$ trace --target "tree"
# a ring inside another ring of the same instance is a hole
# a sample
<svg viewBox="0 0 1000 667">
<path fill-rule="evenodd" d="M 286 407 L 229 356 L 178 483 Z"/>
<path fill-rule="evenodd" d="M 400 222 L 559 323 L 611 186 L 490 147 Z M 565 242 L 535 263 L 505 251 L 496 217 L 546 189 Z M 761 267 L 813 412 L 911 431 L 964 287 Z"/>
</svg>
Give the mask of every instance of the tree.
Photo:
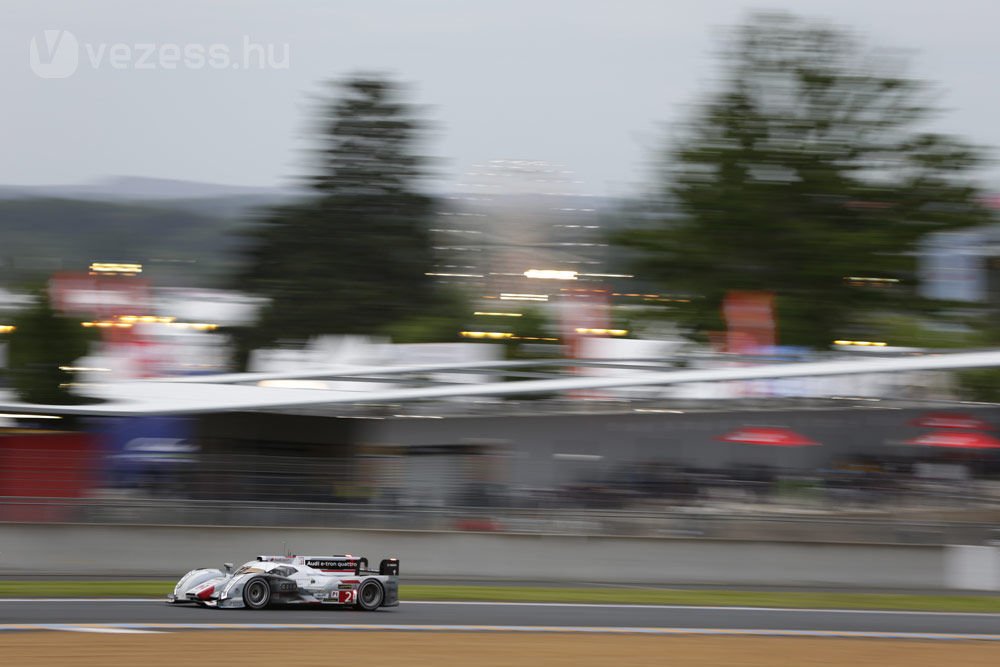
<svg viewBox="0 0 1000 667">
<path fill-rule="evenodd" d="M 457 290 L 440 289 L 436 294 L 432 305 L 423 313 L 388 324 L 383 330 L 395 343 L 411 344 L 418 343 L 451 342 L 457 341 L 469 318 L 471 307 L 465 295 Z"/>
<path fill-rule="evenodd" d="M 258 340 L 292 339 L 303 340 L 320 333 L 376 333 L 392 323 L 418 315 L 435 302 L 432 280 L 425 274 L 433 264 L 429 222 L 434 202 L 419 189 L 424 161 L 416 151 L 423 127 L 415 117 L 413 107 L 401 101 L 400 87 L 384 78 L 357 77 L 338 84 L 336 97 L 323 102 L 320 120 L 321 138 L 317 156 L 318 170 L 309 180 L 315 196 L 302 203 L 274 209 L 253 230 L 246 269 L 240 279 L 244 286 L 272 300 L 259 321 Z"/>
<path fill-rule="evenodd" d="M 73 380 L 73 374 L 61 369 L 72 366 L 73 362 L 87 353 L 90 337 L 78 322 L 59 315 L 53 310 L 47 292 L 43 290 L 33 306 L 19 314 L 13 321 L 15 329 L 9 336 L 9 373 L 12 385 L 19 398 L 25 402 L 43 404 L 67 404 L 84 402 L 81 398 L 71 394 L 67 386 Z"/>
<path fill-rule="evenodd" d="M 636 271 L 666 289 L 700 296 L 685 308 L 691 325 L 702 332 L 723 329 L 719 305 L 730 290 L 757 290 L 775 294 L 781 343 L 824 348 L 836 338 L 862 330 L 870 313 L 928 311 L 912 291 L 915 243 L 929 232 L 984 223 L 989 220 L 968 173 L 981 162 L 977 151 L 959 140 L 920 130 L 930 113 L 926 86 L 904 76 L 897 58 L 872 53 L 847 31 L 781 14 L 763 14 L 737 29 L 723 54 L 725 75 L 722 87 L 698 111 L 664 161 L 664 185 L 658 198 L 666 212 L 655 223 L 620 234 L 615 240 L 639 252 Z M 852 281 L 848 277 L 892 278 L 900 283 Z"/>
</svg>

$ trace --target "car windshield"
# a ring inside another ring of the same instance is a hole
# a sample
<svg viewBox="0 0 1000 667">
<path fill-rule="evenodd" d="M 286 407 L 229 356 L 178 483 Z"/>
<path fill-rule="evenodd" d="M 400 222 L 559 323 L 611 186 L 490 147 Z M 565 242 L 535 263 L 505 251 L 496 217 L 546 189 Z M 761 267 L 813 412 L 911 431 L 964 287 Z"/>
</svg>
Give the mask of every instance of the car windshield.
<svg viewBox="0 0 1000 667">
<path fill-rule="evenodd" d="M 234 575 L 238 575 L 250 573 L 262 573 L 265 571 L 256 566 L 244 565 L 234 572 Z"/>
</svg>

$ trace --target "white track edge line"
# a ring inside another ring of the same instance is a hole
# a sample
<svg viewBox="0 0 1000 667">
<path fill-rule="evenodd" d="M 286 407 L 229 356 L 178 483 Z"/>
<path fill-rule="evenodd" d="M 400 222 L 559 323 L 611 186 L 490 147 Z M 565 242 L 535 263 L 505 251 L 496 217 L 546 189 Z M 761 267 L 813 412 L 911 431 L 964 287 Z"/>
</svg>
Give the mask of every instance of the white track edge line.
<svg viewBox="0 0 1000 667">
<path fill-rule="evenodd" d="M 600 603 L 596 604 L 580 603 L 509 602 L 461 601 L 404 601 L 400 605 L 460 605 L 505 606 L 555 607 L 626 609 L 651 609 L 700 610 L 713 611 L 823 613 L 846 614 L 872 614 L 950 616 L 969 616 L 1000 617 L 1000 612 L 961 612 L 863 609 L 827 608 L 765 607 L 712 605 L 673 605 Z"/>
<path fill-rule="evenodd" d="M 520 602 L 504 601 L 411 601 L 403 600 L 399 605 L 488 606 L 543 607 L 564 608 L 625 609 L 646 609 L 710 611 L 765 612 L 788 613 L 816 613 L 870 615 L 960 616 L 971 617 L 1000 617 L 1000 612 L 958 612 L 938 611 L 820 608 L 768 607 L 715 605 L 675 605 L 595 603 Z M 0 598 L 0 603 L 72 603 L 76 602 L 97 603 L 166 603 L 165 598 Z M 295 608 L 291 604 L 288 609 Z"/>
<path fill-rule="evenodd" d="M 491 626 L 476 625 L 346 624 L 243 624 L 138 623 L 92 624 L 76 626 L 60 624 L 0 624 L 0 632 L 49 631 L 113 632 L 122 631 L 126 634 L 149 632 L 168 632 L 172 630 L 301 630 L 437 632 L 565 634 L 630 634 L 680 636 L 688 635 L 707 636 L 793 637 L 954 641 L 981 641 L 1000 642 L 1000 634 L 985 634 L 969 633 L 849 631 L 773 629 L 727 629 L 705 628 L 584 626 L 517 626 L 513 625 Z"/>
</svg>

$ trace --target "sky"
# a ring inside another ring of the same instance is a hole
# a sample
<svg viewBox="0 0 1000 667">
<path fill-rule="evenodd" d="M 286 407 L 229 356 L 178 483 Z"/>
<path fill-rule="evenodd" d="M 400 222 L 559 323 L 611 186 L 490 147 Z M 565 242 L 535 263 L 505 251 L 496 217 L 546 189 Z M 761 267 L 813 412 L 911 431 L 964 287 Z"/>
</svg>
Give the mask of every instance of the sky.
<svg viewBox="0 0 1000 667">
<path fill-rule="evenodd" d="M 386 72 L 408 85 L 411 100 L 422 105 L 434 128 L 424 152 L 435 157 L 439 188 L 453 189 L 475 165 L 493 159 L 546 160 L 574 171 L 588 193 L 611 196 L 628 194 L 648 183 L 650 160 L 699 99 L 712 90 L 718 71 L 713 55 L 723 32 L 755 10 L 788 9 L 805 16 L 831 20 L 862 33 L 873 46 L 911 51 L 911 74 L 935 84 L 935 102 L 942 110 L 933 127 L 990 147 L 1000 147 L 1000 86 L 995 85 L 1000 4 L 990 0 L 503 0 L 227 0 L 214 1 L 5 0 L 0 33 L 0 185 L 75 184 L 112 176 L 140 176 L 259 186 L 289 185 L 307 172 L 312 113 L 330 81 L 358 72 Z M 1000 170 L 992 166 L 985 176 L 1000 186 Z"/>
</svg>

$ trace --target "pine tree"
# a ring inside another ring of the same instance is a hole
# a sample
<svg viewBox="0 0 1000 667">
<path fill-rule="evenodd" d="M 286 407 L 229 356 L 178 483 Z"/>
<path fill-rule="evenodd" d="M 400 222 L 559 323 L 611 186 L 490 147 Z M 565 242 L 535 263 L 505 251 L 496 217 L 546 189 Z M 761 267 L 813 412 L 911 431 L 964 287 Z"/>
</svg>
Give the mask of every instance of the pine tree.
<svg viewBox="0 0 1000 667">
<path fill-rule="evenodd" d="M 688 292 L 699 297 L 686 311 L 695 330 L 721 330 L 720 304 L 730 290 L 760 290 L 776 295 L 780 342 L 824 348 L 836 338 L 863 330 L 873 313 L 913 313 L 928 308 L 913 292 L 915 243 L 931 231 L 981 224 L 989 220 L 968 174 L 981 161 L 977 150 L 956 139 L 921 130 L 931 112 L 926 85 L 904 76 L 899 58 L 872 53 L 847 31 L 781 14 L 758 15 L 736 30 L 723 53 L 725 72 L 722 88 L 699 109 L 665 159 L 660 201 L 669 211 L 656 224 L 627 232 L 616 240 L 640 252 L 637 272 L 667 290 Z M 900 283 L 858 283 L 849 277 L 886 277 Z"/>
<path fill-rule="evenodd" d="M 86 402 L 70 392 L 68 386 L 73 381 L 73 373 L 62 369 L 73 366 L 73 362 L 87 353 L 90 337 L 77 321 L 58 315 L 53 309 L 47 293 L 43 289 L 34 305 L 18 314 L 13 323 L 15 329 L 9 336 L 9 373 L 12 386 L 20 399 L 28 403 L 47 404 L 68 404 Z"/>
<path fill-rule="evenodd" d="M 418 153 L 423 127 L 411 106 L 401 101 L 401 91 L 395 83 L 378 77 L 357 77 L 338 84 L 335 96 L 322 104 L 320 149 L 317 153 L 318 170 L 309 178 L 314 194 L 308 201 L 272 211 L 254 230 L 243 285 L 272 300 L 260 322 L 259 340 L 303 340 L 318 334 L 349 333 L 377 333 L 397 321 L 420 314 L 435 298 L 431 278 L 425 275 L 433 261 L 429 219 L 433 212 L 433 200 L 419 190 L 426 162 Z"/>
</svg>

